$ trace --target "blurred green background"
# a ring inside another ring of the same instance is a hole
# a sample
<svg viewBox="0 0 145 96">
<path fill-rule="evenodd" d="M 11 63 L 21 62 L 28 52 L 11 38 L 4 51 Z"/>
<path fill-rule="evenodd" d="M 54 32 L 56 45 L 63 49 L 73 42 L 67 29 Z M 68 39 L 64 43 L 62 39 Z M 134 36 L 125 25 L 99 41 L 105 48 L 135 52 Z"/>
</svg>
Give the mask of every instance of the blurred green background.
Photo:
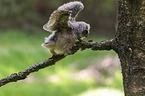
<svg viewBox="0 0 145 96">
<path fill-rule="evenodd" d="M 0 88 L 0 96 L 62 96 L 123 96 L 122 78 L 119 60 L 114 51 L 93 51 L 89 49 L 84 51 L 80 51 L 73 55 L 69 56 L 58 62 L 53 66 L 43 69 L 35 73 L 30 74 L 26 80 L 22 80 L 16 83 L 10 83 Z M 47 49 L 42 48 L 41 45 L 44 41 L 44 37 L 46 37 L 50 34 L 42 29 L 43 24 L 47 22 L 49 17 L 51 13 L 64 3 L 71 1 L 72 0 L 10 0 L 0 0 L 0 77 L 1 79 L 13 73 L 21 71 L 27 68 L 35 63 L 41 62 L 52 56 Z M 80 13 L 77 19 L 79 21 L 85 21 L 91 25 L 91 33 L 88 39 L 92 39 L 95 41 L 99 41 L 108 40 L 115 36 L 115 32 L 116 18 L 117 4 L 117 0 L 79 0 L 82 1 L 85 7 Z"/>
</svg>

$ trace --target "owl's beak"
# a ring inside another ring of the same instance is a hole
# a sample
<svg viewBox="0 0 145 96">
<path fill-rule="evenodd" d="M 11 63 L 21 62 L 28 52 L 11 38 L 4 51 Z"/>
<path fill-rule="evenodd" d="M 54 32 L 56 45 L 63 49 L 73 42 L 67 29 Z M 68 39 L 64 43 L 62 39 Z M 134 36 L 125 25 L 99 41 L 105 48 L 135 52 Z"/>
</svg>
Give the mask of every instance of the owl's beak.
<svg viewBox="0 0 145 96">
<path fill-rule="evenodd" d="M 88 34 L 83 35 L 87 38 L 88 36 Z"/>
</svg>

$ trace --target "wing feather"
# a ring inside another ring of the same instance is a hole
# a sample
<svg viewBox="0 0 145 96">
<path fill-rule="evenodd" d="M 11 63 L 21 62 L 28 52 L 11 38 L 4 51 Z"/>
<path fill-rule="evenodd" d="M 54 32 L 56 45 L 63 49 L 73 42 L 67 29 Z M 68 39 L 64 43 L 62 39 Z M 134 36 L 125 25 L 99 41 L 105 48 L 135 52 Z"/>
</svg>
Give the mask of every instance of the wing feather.
<svg viewBox="0 0 145 96">
<path fill-rule="evenodd" d="M 63 5 L 58 8 L 57 10 L 63 10 L 72 11 L 70 21 L 75 21 L 76 18 L 78 14 L 84 7 L 84 5 L 79 1 L 73 1 L 75 2 L 70 2 Z"/>
<path fill-rule="evenodd" d="M 81 2 L 77 1 L 73 1 L 75 2 L 70 2 L 65 4 L 61 6 L 51 14 L 51 15 L 48 22 L 43 26 L 43 29 L 50 32 L 57 32 L 55 31 L 60 30 L 64 28 L 68 28 L 68 21 L 71 22 L 76 22 L 75 20 L 78 14 L 84 7 L 84 6 Z"/>
<path fill-rule="evenodd" d="M 67 28 L 68 27 L 68 23 L 71 12 L 72 11 L 59 10 L 55 10 L 51 15 L 48 22 L 43 26 L 43 29 L 50 32 L 54 32 L 58 30 L 61 30 L 63 28 Z"/>
</svg>

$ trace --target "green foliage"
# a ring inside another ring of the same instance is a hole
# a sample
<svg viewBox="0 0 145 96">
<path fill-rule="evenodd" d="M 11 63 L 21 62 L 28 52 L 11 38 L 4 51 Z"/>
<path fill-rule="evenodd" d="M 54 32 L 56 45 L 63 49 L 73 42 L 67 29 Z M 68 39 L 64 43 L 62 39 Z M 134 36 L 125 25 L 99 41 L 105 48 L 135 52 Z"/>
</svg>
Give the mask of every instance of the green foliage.
<svg viewBox="0 0 145 96">
<path fill-rule="evenodd" d="M 89 84 L 81 82 L 77 82 L 70 81 L 68 82 L 64 82 L 60 84 L 58 83 L 59 84 L 45 83 L 40 82 L 28 83 L 30 84 L 26 83 L 21 83 L 13 85 L 11 83 L 10 85 L 3 88 L 1 88 L 0 96 L 17 96 L 15 95 L 20 96 L 77 96 L 74 94 L 77 94 L 82 91 L 84 91 L 88 89 L 88 87 L 91 88 L 93 88 L 94 85 L 89 83 Z M 79 83 L 79 85 L 77 84 Z M 13 88 L 14 87 L 16 88 Z"/>
<path fill-rule="evenodd" d="M 120 91 L 122 88 L 121 74 L 120 71 L 115 72 L 115 76 L 112 83 L 107 83 L 109 82 L 105 79 L 102 85 L 97 84 L 95 80 L 91 78 L 86 78 L 83 80 L 77 80 L 77 78 L 73 77 L 73 74 L 89 66 L 94 64 L 91 60 L 96 58 L 99 59 L 103 58 L 106 54 L 110 54 L 114 55 L 116 53 L 107 51 L 102 52 L 96 51 L 98 52 L 94 52 L 90 50 L 86 50 L 82 52 L 80 51 L 73 55 L 67 57 L 61 61 L 57 62 L 56 65 L 46 68 L 35 73 L 33 73 L 25 80 L 15 83 L 10 83 L 0 88 L 0 96 L 53 96 L 81 96 L 77 94 L 80 94 L 87 91 L 88 90 L 96 90 L 100 88 L 104 88 L 108 87 L 115 88 Z M 35 63 L 41 62 L 50 57 L 51 56 L 49 52 L 45 49 L 41 47 L 41 45 L 44 41 L 44 37 L 48 35 L 47 33 L 45 34 L 32 34 L 24 32 L 13 30 L 9 30 L 9 31 L 1 33 L 0 34 L 0 45 L 1 43 L 0 50 L 0 78 L 3 78 L 15 72 L 18 72 L 23 70 Z M 73 69 L 72 65 L 76 65 L 77 63 L 78 67 Z"/>
</svg>

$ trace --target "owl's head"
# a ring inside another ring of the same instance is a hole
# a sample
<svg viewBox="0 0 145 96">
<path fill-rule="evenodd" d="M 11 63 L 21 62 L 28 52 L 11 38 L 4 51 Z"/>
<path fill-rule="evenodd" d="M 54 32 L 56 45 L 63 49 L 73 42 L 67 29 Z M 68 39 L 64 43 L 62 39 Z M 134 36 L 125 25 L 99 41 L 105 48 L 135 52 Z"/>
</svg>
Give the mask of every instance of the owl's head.
<svg viewBox="0 0 145 96">
<path fill-rule="evenodd" d="M 78 29 L 77 29 L 78 31 L 79 37 L 82 37 L 80 38 L 84 37 L 88 37 L 88 36 L 90 32 L 90 24 L 88 24 L 84 22 L 77 22 L 78 24 Z"/>
<path fill-rule="evenodd" d="M 81 2 L 77 1 L 73 1 L 75 2 L 70 2 L 63 5 L 58 8 L 57 10 L 61 10 L 70 11 L 72 12 L 71 15 L 72 18 L 76 18 L 76 17 L 80 11 L 84 8 L 84 6 Z"/>
<path fill-rule="evenodd" d="M 90 24 L 88 24 L 84 22 L 70 22 L 69 21 L 68 26 L 71 27 L 74 32 L 77 36 L 79 38 L 88 37 L 88 36 L 90 32 Z"/>
</svg>

